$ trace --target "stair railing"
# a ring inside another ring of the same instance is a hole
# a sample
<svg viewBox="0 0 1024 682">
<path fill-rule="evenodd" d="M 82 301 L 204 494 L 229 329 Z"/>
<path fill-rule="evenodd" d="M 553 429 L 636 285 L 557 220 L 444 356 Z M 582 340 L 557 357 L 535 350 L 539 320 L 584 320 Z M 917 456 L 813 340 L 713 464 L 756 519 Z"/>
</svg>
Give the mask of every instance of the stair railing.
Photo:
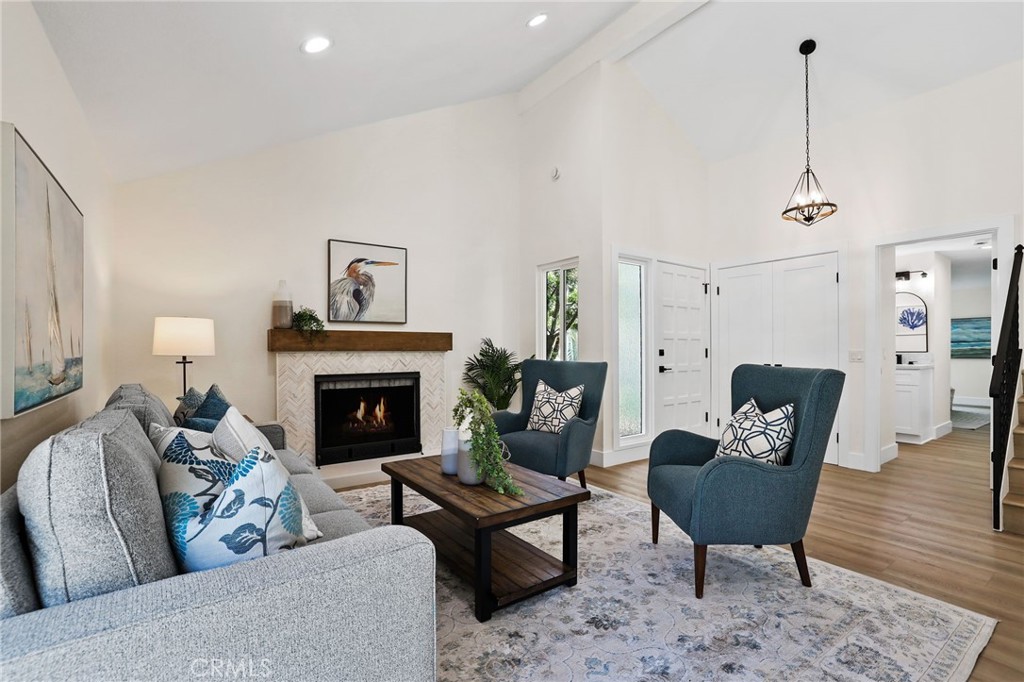
<svg viewBox="0 0 1024 682">
<path fill-rule="evenodd" d="M 1023 247 L 1017 244 L 1015 252 L 996 354 L 992 359 L 993 367 L 989 390 L 989 394 L 993 401 L 993 450 L 991 454 L 992 476 L 993 528 L 997 530 L 1001 529 L 1001 495 L 1007 448 L 1013 427 L 1012 423 L 1017 384 L 1020 377 L 1021 359 L 1022 355 L 1019 330 L 1020 318 L 1018 296 Z"/>
</svg>

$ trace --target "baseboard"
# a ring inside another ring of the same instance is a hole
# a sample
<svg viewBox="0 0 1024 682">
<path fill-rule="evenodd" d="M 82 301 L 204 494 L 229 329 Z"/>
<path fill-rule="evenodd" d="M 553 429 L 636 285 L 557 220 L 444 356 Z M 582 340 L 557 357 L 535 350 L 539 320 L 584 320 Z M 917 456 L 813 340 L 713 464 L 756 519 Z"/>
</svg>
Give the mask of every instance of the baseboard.
<svg viewBox="0 0 1024 682">
<path fill-rule="evenodd" d="M 877 473 L 880 469 L 868 466 L 867 459 L 864 453 L 858 452 L 848 451 L 841 457 L 839 466 L 846 468 L 863 471 L 871 473 Z"/>
<path fill-rule="evenodd" d="M 592 450 L 591 465 L 604 468 L 649 458 L 650 443 L 648 442 L 631 447 L 605 451 Z"/>
<path fill-rule="evenodd" d="M 946 421 L 946 422 L 936 425 L 933 430 L 933 438 L 940 438 L 951 433 L 952 431 L 952 425 L 951 421 Z"/>
<path fill-rule="evenodd" d="M 991 408 L 991 398 L 984 397 L 954 396 L 953 407 L 970 407 Z"/>
<path fill-rule="evenodd" d="M 880 464 L 882 465 L 897 458 L 898 454 L 898 444 L 894 442 L 886 446 L 885 446 L 880 449 Z"/>
</svg>

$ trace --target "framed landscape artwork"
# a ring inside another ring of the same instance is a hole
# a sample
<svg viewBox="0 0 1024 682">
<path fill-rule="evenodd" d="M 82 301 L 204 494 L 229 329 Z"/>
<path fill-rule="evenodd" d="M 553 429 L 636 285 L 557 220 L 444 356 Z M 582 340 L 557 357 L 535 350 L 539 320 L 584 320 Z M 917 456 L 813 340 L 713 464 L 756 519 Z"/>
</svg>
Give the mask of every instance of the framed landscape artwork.
<svg viewBox="0 0 1024 682">
<path fill-rule="evenodd" d="M 407 252 L 406 248 L 337 240 L 328 240 L 328 322 L 403 323 L 407 322 Z"/>
<path fill-rule="evenodd" d="M 84 328 L 83 283 L 84 274 L 83 243 L 84 216 L 62 186 L 12 124 L 0 124 L 0 191 L 2 195 L 0 219 L 1 266 L 0 313 L 2 320 L 2 354 L 0 358 L 0 417 L 9 418 L 79 390 L 83 384 L 83 342 Z"/>
<path fill-rule="evenodd" d="M 969 318 L 955 318 L 951 320 L 951 358 L 958 359 L 980 359 L 991 360 L 991 317 L 971 317 Z"/>
<path fill-rule="evenodd" d="M 928 351 L 928 322 L 927 305 L 921 297 L 909 292 L 897 292 L 895 296 L 896 304 L 896 332 L 895 353 L 923 353 Z"/>
</svg>

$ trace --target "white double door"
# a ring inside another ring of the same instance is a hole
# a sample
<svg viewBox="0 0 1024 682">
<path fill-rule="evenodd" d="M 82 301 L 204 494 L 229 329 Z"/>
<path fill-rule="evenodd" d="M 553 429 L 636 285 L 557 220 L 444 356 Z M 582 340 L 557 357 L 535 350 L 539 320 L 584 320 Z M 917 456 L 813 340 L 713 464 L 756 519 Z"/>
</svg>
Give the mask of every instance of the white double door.
<svg viewBox="0 0 1024 682">
<path fill-rule="evenodd" d="M 718 269 L 712 305 L 712 316 L 714 327 L 713 376 L 716 411 L 714 422 L 716 436 L 732 414 L 731 393 L 731 378 L 734 367 L 744 363 L 798 367 L 839 368 L 838 301 L 838 260 L 836 252 Z M 834 426 L 825 461 L 836 464 L 838 450 Z"/>
</svg>

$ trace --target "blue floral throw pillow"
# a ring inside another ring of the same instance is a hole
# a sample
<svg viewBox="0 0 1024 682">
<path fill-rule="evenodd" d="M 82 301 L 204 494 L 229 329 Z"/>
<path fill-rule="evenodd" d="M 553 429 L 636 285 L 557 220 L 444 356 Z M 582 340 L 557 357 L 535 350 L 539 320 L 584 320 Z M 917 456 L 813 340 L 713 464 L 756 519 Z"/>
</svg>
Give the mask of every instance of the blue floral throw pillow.
<svg viewBox="0 0 1024 682">
<path fill-rule="evenodd" d="M 774 465 L 782 465 L 793 441 L 795 408 L 793 404 L 788 404 L 768 413 L 763 413 L 752 398 L 737 410 L 723 431 L 716 457 L 733 456 L 753 458 Z"/>
<path fill-rule="evenodd" d="M 159 485 L 169 537 L 179 563 L 186 572 L 206 570 L 268 555 L 306 544 L 302 527 L 302 509 L 299 494 L 290 481 L 288 471 L 271 452 L 255 446 L 238 464 L 217 457 L 212 451 L 194 451 L 185 434 L 179 433 L 162 453 Z"/>
</svg>

